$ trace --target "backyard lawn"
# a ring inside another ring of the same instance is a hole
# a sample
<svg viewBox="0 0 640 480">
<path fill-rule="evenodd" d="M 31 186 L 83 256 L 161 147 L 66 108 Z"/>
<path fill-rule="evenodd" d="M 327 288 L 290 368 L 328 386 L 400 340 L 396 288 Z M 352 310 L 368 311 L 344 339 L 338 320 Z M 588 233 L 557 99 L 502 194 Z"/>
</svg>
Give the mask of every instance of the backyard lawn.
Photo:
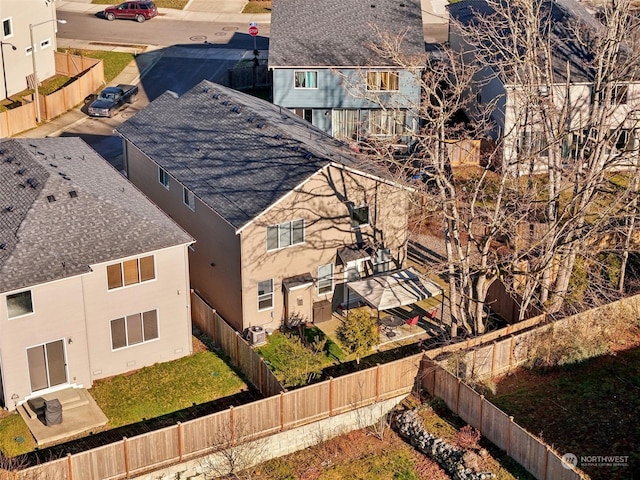
<svg viewBox="0 0 640 480">
<path fill-rule="evenodd" d="M 174 361 L 143 368 L 131 373 L 96 381 L 89 392 L 110 421 L 103 430 L 131 424 L 232 395 L 246 389 L 247 385 L 235 373 L 216 353 L 210 351 L 198 340 L 194 336 L 194 354 Z M 0 450 L 7 456 L 14 456 L 32 451 L 35 447 L 35 443 L 21 417 L 16 413 L 7 413 L 0 421 Z M 16 441 L 16 437 L 21 437 L 21 442 Z"/>
</svg>

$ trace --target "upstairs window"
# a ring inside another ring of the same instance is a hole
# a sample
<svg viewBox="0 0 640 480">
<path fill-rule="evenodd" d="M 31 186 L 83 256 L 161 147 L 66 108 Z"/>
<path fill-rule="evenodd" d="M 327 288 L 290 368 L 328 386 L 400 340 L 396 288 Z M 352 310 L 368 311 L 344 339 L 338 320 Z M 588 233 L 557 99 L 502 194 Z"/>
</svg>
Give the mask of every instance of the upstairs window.
<svg viewBox="0 0 640 480">
<path fill-rule="evenodd" d="M 15 318 L 33 313 L 33 307 L 31 291 L 24 291 L 18 293 L 7 295 L 6 299 L 7 311 L 9 319 Z"/>
<path fill-rule="evenodd" d="M 3 36 L 3 38 L 7 38 L 13 36 L 13 33 L 12 18 L 10 17 L 2 20 Z"/>
<path fill-rule="evenodd" d="M 195 197 L 193 193 L 187 189 L 183 187 L 183 201 L 186 206 L 193 211 L 195 211 Z"/>
<path fill-rule="evenodd" d="M 627 104 L 628 98 L 628 85 L 615 85 L 610 87 L 605 86 L 599 91 L 597 93 L 597 99 L 601 105 L 605 100 L 607 92 L 607 88 L 611 89 L 610 93 L 611 97 L 610 104 L 613 105 L 622 105 Z"/>
<path fill-rule="evenodd" d="M 318 276 L 317 287 L 319 295 L 331 293 L 333 290 L 334 268 L 334 264 L 326 264 L 318 267 Z"/>
<path fill-rule="evenodd" d="M 107 267 L 108 285 L 109 290 L 148 281 L 155 279 L 155 275 L 154 256 L 152 255 L 106 266 Z"/>
<path fill-rule="evenodd" d="M 384 71 L 373 71 L 367 73 L 367 90 L 372 91 L 399 91 L 399 76 L 398 72 Z"/>
<path fill-rule="evenodd" d="M 294 71 L 294 87 L 298 89 L 317 89 L 317 71 Z"/>
<path fill-rule="evenodd" d="M 351 224 L 352 228 L 358 228 L 369 224 L 369 206 L 365 204 L 357 207 L 353 206 L 352 205 L 350 214 L 351 218 Z"/>
<path fill-rule="evenodd" d="M 267 310 L 273 308 L 273 303 L 274 283 L 272 278 L 271 279 L 258 282 L 258 311 Z"/>
<path fill-rule="evenodd" d="M 159 183 L 165 187 L 165 188 L 169 189 L 169 176 L 167 172 L 167 171 L 160 167 L 158 167 L 158 177 Z"/>
<path fill-rule="evenodd" d="M 267 227 L 267 251 L 275 250 L 303 243 L 304 241 L 304 220 L 301 219 L 270 226 Z"/>
</svg>

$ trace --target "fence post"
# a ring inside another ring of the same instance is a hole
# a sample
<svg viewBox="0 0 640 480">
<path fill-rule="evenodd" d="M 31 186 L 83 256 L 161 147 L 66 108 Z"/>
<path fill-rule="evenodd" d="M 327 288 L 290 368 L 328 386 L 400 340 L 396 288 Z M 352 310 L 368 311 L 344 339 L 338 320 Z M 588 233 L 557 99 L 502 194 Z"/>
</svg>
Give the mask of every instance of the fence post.
<svg viewBox="0 0 640 480">
<path fill-rule="evenodd" d="M 484 395 L 482 393 L 480 397 L 479 419 L 478 420 L 478 428 L 477 428 L 480 433 L 482 433 L 483 429 L 482 423 L 483 413 L 483 407 L 485 399 Z"/>
<path fill-rule="evenodd" d="M 281 427 L 280 431 L 284 431 L 284 414 L 285 410 L 284 401 L 285 401 L 284 392 L 280 392 L 280 417 Z"/>
<path fill-rule="evenodd" d="M 123 437 L 123 451 L 124 455 L 125 473 L 126 477 L 124 478 L 129 479 L 129 460 L 128 455 L 127 436 Z"/>
<path fill-rule="evenodd" d="M 177 422 L 178 434 L 178 445 L 179 461 L 182 462 L 183 458 L 183 440 L 182 429 L 182 425 L 180 421 Z"/>
<path fill-rule="evenodd" d="M 513 364 L 514 348 L 514 337 L 515 336 L 511 335 L 510 339 L 510 343 L 509 362 L 509 366 L 508 371 L 510 372 L 512 368 Z"/>
<path fill-rule="evenodd" d="M 544 468 L 542 480 L 546 480 L 547 478 L 548 460 L 550 449 L 551 448 L 547 445 L 546 447 L 544 463 Z"/>
<path fill-rule="evenodd" d="M 239 365 L 239 336 L 240 336 L 239 332 L 236 332 L 235 340 L 234 357 L 234 361 L 235 365 Z"/>
<path fill-rule="evenodd" d="M 376 364 L 376 370 L 375 391 L 375 401 L 377 402 L 379 401 L 380 393 L 379 394 L 380 388 L 380 363 Z"/>
<path fill-rule="evenodd" d="M 476 366 L 476 357 L 477 351 L 474 347 L 474 349 L 472 353 L 472 363 L 471 378 L 475 378 Z"/>
<path fill-rule="evenodd" d="M 68 476 L 69 480 L 73 480 L 73 479 L 72 458 L 70 453 L 67 453 L 67 460 L 68 472 Z"/>
<path fill-rule="evenodd" d="M 235 446 L 235 436 L 234 415 L 234 407 L 230 405 L 229 409 L 230 413 L 230 422 L 229 429 L 230 427 L 231 446 Z"/>
<path fill-rule="evenodd" d="M 332 417 L 333 415 L 334 396 L 333 393 L 334 388 L 333 387 L 333 377 L 329 377 L 329 416 Z"/>
<path fill-rule="evenodd" d="M 455 403 L 455 411 L 454 413 L 458 414 L 459 410 L 459 397 L 460 391 L 461 379 L 459 378 L 457 378 L 457 385 Z"/>
<path fill-rule="evenodd" d="M 493 380 L 493 378 L 495 374 L 495 368 L 496 348 L 496 341 L 494 341 L 492 345 L 492 352 L 491 371 L 491 377 Z"/>
<path fill-rule="evenodd" d="M 507 455 L 510 455 L 511 449 L 511 444 L 510 446 L 511 438 L 511 425 L 513 424 L 514 418 L 513 416 L 509 416 L 509 421 L 508 425 L 507 434 L 506 451 Z"/>
</svg>

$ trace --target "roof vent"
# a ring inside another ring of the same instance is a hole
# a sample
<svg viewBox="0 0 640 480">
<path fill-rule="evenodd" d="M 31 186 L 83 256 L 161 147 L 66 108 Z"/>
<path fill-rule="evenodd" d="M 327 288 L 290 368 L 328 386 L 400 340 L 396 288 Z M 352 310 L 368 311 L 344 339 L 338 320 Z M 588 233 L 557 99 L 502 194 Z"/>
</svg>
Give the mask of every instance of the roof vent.
<svg viewBox="0 0 640 480">
<path fill-rule="evenodd" d="M 26 188 L 26 185 L 22 183 L 19 183 L 18 186 L 19 187 L 23 189 Z"/>
<path fill-rule="evenodd" d="M 8 212 L 12 212 L 14 209 L 15 208 L 11 205 L 10 205 L 6 207 L 5 206 L 5 211 Z"/>
<path fill-rule="evenodd" d="M 232 108 L 232 111 L 236 113 L 240 113 L 241 109 L 239 105 L 238 107 L 237 105 Z"/>
<path fill-rule="evenodd" d="M 230 101 L 227 99 L 223 101 L 222 104 L 226 106 L 227 105 L 229 105 Z"/>
<path fill-rule="evenodd" d="M 50 163 L 50 166 L 54 168 L 57 168 L 57 165 L 52 163 Z"/>
<path fill-rule="evenodd" d="M 219 100 L 220 94 L 216 92 L 216 94 L 215 92 L 212 96 L 212 98 L 217 100 L 218 98 Z"/>
<path fill-rule="evenodd" d="M 308 152 L 307 154 L 306 152 L 305 159 L 306 160 L 310 160 L 313 156 L 312 154 Z"/>
<path fill-rule="evenodd" d="M 77 198 L 78 194 L 77 195 L 77 191 L 73 190 L 68 192 L 70 193 L 69 194 L 70 198 Z"/>
<path fill-rule="evenodd" d="M 5 160 L 6 163 L 12 163 L 15 158 L 16 157 L 11 156 L 9 158 L 8 156 Z"/>
<path fill-rule="evenodd" d="M 72 157 L 68 156 L 63 157 L 67 160 L 71 160 L 71 158 Z"/>
<path fill-rule="evenodd" d="M 202 93 L 209 93 L 210 89 L 209 87 L 204 87 L 202 91 L 204 92 Z"/>
<path fill-rule="evenodd" d="M 257 124 L 257 128 L 261 129 L 265 127 L 265 124 L 261 122 Z"/>
<path fill-rule="evenodd" d="M 56 201 L 56 199 L 54 195 L 48 195 L 47 198 L 48 202 L 51 203 Z"/>
<path fill-rule="evenodd" d="M 44 156 L 45 154 L 45 153 L 41 151 L 37 151 L 37 154 L 40 155 Z"/>
<path fill-rule="evenodd" d="M 0 243 L 0 250 L 4 250 L 6 247 L 6 243 Z"/>
<path fill-rule="evenodd" d="M 283 136 L 283 135 L 279 133 L 277 134 L 276 134 L 274 138 L 277 140 L 280 140 Z"/>
<path fill-rule="evenodd" d="M 253 123 L 255 120 L 255 116 L 251 116 L 249 117 L 248 117 L 247 121 L 251 123 Z"/>
<path fill-rule="evenodd" d="M 34 178 L 28 178 L 27 180 L 27 184 L 31 186 L 31 187 L 35 189 L 36 188 L 39 186 L 39 182 Z"/>
<path fill-rule="evenodd" d="M 301 148 L 297 145 L 294 145 L 292 148 L 293 151 L 296 152 Z"/>
<path fill-rule="evenodd" d="M 3 148 L 1 149 L 0 150 L 0 155 L 4 155 L 5 154 L 7 150 Z"/>
<path fill-rule="evenodd" d="M 22 175 L 26 172 L 26 168 L 22 168 L 18 170 L 17 170 L 16 174 L 21 175 Z"/>
</svg>

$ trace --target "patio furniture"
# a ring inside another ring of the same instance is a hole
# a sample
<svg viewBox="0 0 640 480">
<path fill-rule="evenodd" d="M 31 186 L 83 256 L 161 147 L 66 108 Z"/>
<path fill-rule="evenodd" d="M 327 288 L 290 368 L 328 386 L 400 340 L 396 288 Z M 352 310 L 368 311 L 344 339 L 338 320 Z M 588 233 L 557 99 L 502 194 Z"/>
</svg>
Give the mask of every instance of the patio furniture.
<svg viewBox="0 0 640 480">
<path fill-rule="evenodd" d="M 61 424 L 62 422 L 62 407 L 60 401 L 57 399 L 45 400 L 45 424 L 46 426 Z"/>
<path fill-rule="evenodd" d="M 388 337 L 392 336 L 396 336 L 397 334 L 396 328 L 404 324 L 404 320 L 401 318 L 394 315 L 389 315 L 380 319 L 380 323 L 384 328 L 385 333 Z M 388 334 L 392 333 L 392 335 Z"/>
<path fill-rule="evenodd" d="M 433 309 L 427 312 L 425 316 L 430 319 L 436 319 L 438 313 L 438 309 L 436 308 Z"/>
<path fill-rule="evenodd" d="M 31 399 L 27 400 L 27 404 L 31 410 L 42 423 L 46 425 L 45 416 L 45 400 L 41 397 L 36 397 Z"/>
<path fill-rule="evenodd" d="M 419 318 L 419 316 L 415 316 L 406 320 L 405 323 L 410 326 L 414 326 L 418 324 Z"/>
</svg>

